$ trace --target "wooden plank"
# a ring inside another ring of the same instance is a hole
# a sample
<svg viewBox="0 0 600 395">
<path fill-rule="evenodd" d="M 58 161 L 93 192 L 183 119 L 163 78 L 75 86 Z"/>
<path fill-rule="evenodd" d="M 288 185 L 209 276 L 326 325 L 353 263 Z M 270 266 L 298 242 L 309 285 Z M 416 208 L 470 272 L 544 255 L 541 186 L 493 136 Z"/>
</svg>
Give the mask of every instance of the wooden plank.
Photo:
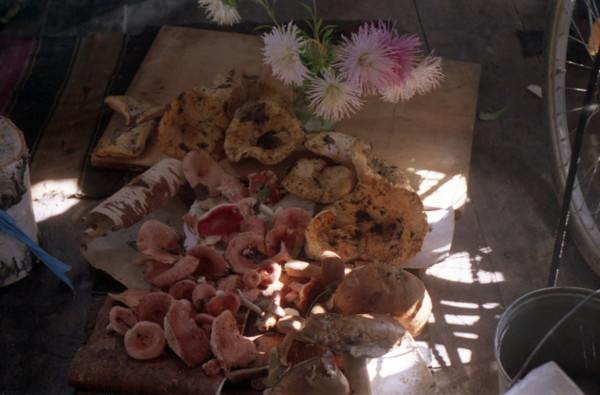
<svg viewBox="0 0 600 395">
<path fill-rule="evenodd" d="M 440 88 L 429 94 L 398 105 L 386 104 L 374 97 L 367 100 L 363 109 L 350 119 L 340 123 L 337 129 L 352 134 L 372 143 L 376 152 L 390 163 L 411 171 L 413 180 L 426 204 L 434 206 L 461 208 L 466 201 L 472 134 L 479 78 L 479 66 L 445 59 L 444 68 L 446 79 Z M 241 71 L 258 75 L 276 85 L 268 68 L 262 64 L 260 49 L 262 44 L 259 37 L 186 28 L 163 27 L 127 92 L 131 96 L 165 104 L 184 90 L 197 85 L 210 83 L 218 73 L 226 71 L 234 66 Z M 148 167 L 164 157 L 152 137 L 146 151 L 142 156 L 133 160 L 92 156 L 92 164 L 100 166 L 131 167 Z M 125 125 L 119 115 L 114 114 L 100 142 L 107 141 Z"/>
</svg>

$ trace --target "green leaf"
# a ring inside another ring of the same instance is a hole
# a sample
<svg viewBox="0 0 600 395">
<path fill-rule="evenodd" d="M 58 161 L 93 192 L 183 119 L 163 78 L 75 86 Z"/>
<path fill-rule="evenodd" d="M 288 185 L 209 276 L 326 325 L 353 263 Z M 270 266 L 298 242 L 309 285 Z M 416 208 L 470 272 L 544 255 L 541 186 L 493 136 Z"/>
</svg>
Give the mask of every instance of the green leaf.
<svg viewBox="0 0 600 395">
<path fill-rule="evenodd" d="M 256 32 L 264 31 L 269 30 L 274 26 L 271 25 L 259 25 L 252 29 Z"/>
<path fill-rule="evenodd" d="M 509 107 L 504 107 L 500 109 L 495 111 L 480 111 L 478 116 L 479 120 L 484 121 L 491 121 L 499 119 L 506 111 Z"/>
</svg>

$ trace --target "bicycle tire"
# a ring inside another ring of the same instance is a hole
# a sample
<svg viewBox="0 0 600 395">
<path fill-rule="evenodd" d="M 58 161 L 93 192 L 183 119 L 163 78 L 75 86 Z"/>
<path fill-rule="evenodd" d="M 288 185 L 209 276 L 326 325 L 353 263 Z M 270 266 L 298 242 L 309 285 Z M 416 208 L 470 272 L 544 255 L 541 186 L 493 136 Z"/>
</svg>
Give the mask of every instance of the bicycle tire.
<svg viewBox="0 0 600 395">
<path fill-rule="evenodd" d="M 562 204 L 570 155 L 569 130 L 567 117 L 565 81 L 566 80 L 568 39 L 565 39 L 565 31 L 568 37 L 571 23 L 569 12 L 573 13 L 577 0 L 557 0 L 551 5 L 546 32 L 545 64 L 544 105 L 546 125 L 550 134 L 552 154 L 554 160 L 553 170 L 559 204 Z M 583 192 L 580 186 L 579 173 L 573 191 L 573 197 L 570 207 L 569 234 L 586 262 L 596 275 L 600 277 L 600 230 L 588 206 Z M 562 94 L 559 89 L 561 69 L 564 70 Z M 559 115 L 563 114 L 564 120 Z M 567 138 L 565 142 L 565 133 Z"/>
</svg>

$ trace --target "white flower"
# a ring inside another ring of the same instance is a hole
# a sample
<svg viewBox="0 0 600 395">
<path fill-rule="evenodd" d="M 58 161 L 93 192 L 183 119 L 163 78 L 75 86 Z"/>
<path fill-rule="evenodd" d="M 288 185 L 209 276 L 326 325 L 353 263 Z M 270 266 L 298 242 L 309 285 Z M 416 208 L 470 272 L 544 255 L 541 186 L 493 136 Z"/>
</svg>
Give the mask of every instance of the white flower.
<svg viewBox="0 0 600 395">
<path fill-rule="evenodd" d="M 402 84 L 385 88 L 382 92 L 382 100 L 387 102 L 396 103 L 400 101 L 406 101 L 410 99 L 416 94 L 426 94 L 438 86 L 444 78 L 441 65 L 442 59 L 439 57 L 430 56 L 424 58 L 410 73 L 408 77 Z"/>
<path fill-rule="evenodd" d="M 200 6 L 204 7 L 208 18 L 220 25 L 232 25 L 241 21 L 241 17 L 234 5 L 227 4 L 224 0 L 199 0 L 198 3 Z"/>
<path fill-rule="evenodd" d="M 307 94 L 310 101 L 310 106 L 316 115 L 330 121 L 338 121 L 349 116 L 361 107 L 362 103 L 360 96 L 360 89 L 343 80 L 340 75 L 336 75 L 331 69 L 327 69 L 323 73 L 323 78 L 318 77 L 311 79 Z"/>
<path fill-rule="evenodd" d="M 303 49 L 305 44 L 304 40 L 300 36 L 298 28 L 290 22 L 286 25 L 275 27 L 268 33 L 266 33 L 262 36 L 264 44 L 262 51 L 265 63 L 271 66 L 274 75 L 286 84 L 300 85 L 308 74 L 308 70 L 302 62 L 300 58 L 300 54 Z"/>
</svg>

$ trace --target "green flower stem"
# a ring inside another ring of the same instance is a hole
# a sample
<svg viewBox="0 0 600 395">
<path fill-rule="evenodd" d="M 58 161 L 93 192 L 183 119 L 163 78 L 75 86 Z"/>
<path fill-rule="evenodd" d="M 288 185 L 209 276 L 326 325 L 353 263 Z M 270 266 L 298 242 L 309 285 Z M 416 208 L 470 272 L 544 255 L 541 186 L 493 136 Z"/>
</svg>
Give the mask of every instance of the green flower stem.
<svg viewBox="0 0 600 395">
<path fill-rule="evenodd" d="M 254 0 L 260 5 L 261 5 L 266 12 L 269 17 L 274 24 L 275 26 L 279 26 L 279 24 L 275 16 L 274 11 L 272 7 L 268 2 L 270 0 Z"/>
</svg>

